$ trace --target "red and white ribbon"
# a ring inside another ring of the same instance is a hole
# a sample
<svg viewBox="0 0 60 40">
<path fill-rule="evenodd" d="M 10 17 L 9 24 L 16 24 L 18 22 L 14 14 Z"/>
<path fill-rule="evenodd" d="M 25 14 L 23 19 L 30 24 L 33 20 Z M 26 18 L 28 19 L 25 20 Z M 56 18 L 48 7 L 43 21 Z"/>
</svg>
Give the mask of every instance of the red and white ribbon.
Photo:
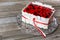
<svg viewBox="0 0 60 40">
<path fill-rule="evenodd" d="M 33 20 L 34 26 L 39 33 L 40 33 L 45 39 L 46 35 L 35 23 L 36 22 L 41 24 L 41 23 L 42 22 L 40 22 L 36 21 L 34 17 Z M 30 20 L 24 16 L 21 16 L 24 18 Z M 46 25 L 47 25 L 49 24 L 44 24 L 43 22 L 42 24 Z"/>
</svg>

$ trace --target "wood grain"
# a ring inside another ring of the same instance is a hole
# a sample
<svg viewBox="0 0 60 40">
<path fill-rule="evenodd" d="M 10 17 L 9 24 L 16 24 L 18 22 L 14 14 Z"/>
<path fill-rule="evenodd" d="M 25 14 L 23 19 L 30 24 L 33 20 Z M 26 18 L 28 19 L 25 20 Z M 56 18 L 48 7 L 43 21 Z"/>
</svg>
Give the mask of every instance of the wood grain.
<svg viewBox="0 0 60 40">
<path fill-rule="evenodd" d="M 47 37 L 46 38 L 42 38 L 40 35 L 36 36 L 38 35 L 33 36 L 35 35 L 27 35 L 29 34 L 25 35 L 21 35 L 17 36 L 19 35 L 10 37 L 4 37 L 4 40 L 9 40 L 7 39 L 16 40 L 60 40 L 60 24 L 58 28 L 53 34 L 47 35 Z"/>
<path fill-rule="evenodd" d="M 4 24 L 0 25 L 0 35 L 3 37 L 11 36 L 15 35 L 19 35 L 20 33 L 20 28 L 16 25 L 18 24 L 11 22 L 13 23 Z"/>
<path fill-rule="evenodd" d="M 0 36 L 2 36 L 3 40 L 41 40 L 39 39 L 44 40 L 60 40 L 60 0 L 43 0 L 45 1 L 39 0 L 39 2 L 40 2 L 52 5 L 56 10 L 55 14 L 54 15 L 58 21 L 59 26 L 57 31 L 54 33 L 50 35 L 48 35 L 46 39 L 44 39 L 40 36 L 28 35 L 23 35 L 23 34 L 20 29 L 20 28 L 17 24 L 16 22 L 7 23 L 3 24 L 0 24 Z M 26 5 L 27 4 L 32 1 L 37 1 L 35 0 L 0 0 L 0 20 L 2 18 L 15 17 L 19 14 L 21 13 L 22 7 L 23 9 Z"/>
<path fill-rule="evenodd" d="M 16 1 L 14 2 L 19 1 L 21 0 L 0 0 L 0 2 L 9 2 Z"/>
<path fill-rule="evenodd" d="M 0 18 L 9 17 L 15 17 L 21 12 L 19 11 L 10 11 L 8 12 L 0 12 Z"/>
</svg>

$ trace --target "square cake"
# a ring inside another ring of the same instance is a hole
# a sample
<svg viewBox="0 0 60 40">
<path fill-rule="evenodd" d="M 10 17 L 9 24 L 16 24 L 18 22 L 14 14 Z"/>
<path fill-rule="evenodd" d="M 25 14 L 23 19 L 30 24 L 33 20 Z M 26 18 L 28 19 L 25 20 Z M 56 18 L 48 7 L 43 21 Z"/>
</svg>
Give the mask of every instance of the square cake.
<svg viewBox="0 0 60 40">
<path fill-rule="evenodd" d="M 34 26 L 34 22 L 39 28 L 48 29 L 48 27 L 49 21 L 53 14 L 55 10 L 54 9 L 51 5 L 41 4 L 43 3 L 37 2 L 33 2 L 29 3 L 26 7 L 23 8 L 22 13 L 22 21 L 29 24 Z M 32 20 L 35 18 L 35 21 Z"/>
</svg>

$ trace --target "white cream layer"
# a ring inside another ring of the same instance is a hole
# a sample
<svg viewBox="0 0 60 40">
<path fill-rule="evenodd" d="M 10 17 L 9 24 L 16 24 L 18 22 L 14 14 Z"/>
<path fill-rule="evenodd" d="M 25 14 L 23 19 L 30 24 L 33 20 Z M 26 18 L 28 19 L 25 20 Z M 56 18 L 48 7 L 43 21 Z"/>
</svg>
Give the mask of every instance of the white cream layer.
<svg viewBox="0 0 60 40">
<path fill-rule="evenodd" d="M 22 17 L 22 21 L 32 25 L 34 26 L 33 19 L 33 18 L 37 19 L 35 20 L 42 23 L 48 24 L 49 20 L 49 18 L 45 18 L 38 16 L 32 15 L 34 14 L 29 14 L 25 12 L 21 12 L 23 13 L 21 14 L 27 18 L 29 19 L 26 19 Z M 48 25 L 40 24 L 41 23 L 36 23 L 37 26 L 41 28 L 47 29 L 48 27 Z"/>
</svg>

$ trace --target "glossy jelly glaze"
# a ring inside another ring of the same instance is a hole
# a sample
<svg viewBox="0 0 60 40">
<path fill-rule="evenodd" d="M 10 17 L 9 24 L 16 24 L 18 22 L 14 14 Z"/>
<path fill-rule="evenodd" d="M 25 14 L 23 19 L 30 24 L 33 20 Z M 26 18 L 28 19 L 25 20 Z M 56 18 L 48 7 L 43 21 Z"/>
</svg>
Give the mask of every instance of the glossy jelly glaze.
<svg viewBox="0 0 60 40">
<path fill-rule="evenodd" d="M 53 10 L 47 7 L 42 6 L 33 4 L 32 3 L 28 5 L 23 11 L 24 12 L 28 12 L 26 13 L 32 14 L 36 16 L 44 17 L 45 18 L 49 18 L 53 12 L 52 13 Z"/>
</svg>

